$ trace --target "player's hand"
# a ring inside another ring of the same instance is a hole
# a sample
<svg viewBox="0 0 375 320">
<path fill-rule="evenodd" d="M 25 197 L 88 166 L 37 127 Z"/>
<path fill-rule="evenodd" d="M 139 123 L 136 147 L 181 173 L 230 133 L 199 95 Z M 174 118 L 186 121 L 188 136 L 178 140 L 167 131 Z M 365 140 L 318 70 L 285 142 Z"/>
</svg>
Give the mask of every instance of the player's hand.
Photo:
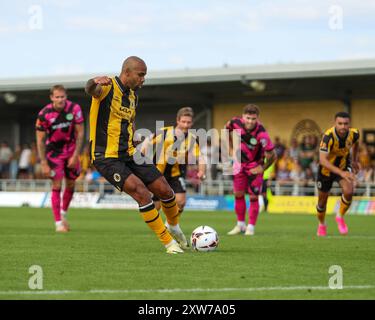
<svg viewBox="0 0 375 320">
<path fill-rule="evenodd" d="M 68 162 L 67 167 L 71 169 L 75 168 L 76 165 L 79 159 L 78 160 L 78 156 L 74 156 L 73 154 L 73 156 L 69 158 Z"/>
<path fill-rule="evenodd" d="M 48 161 L 42 161 L 41 164 L 42 173 L 44 176 L 49 178 L 51 173 L 51 170 L 47 162 Z"/>
<path fill-rule="evenodd" d="M 104 86 L 109 85 L 110 85 L 112 81 L 109 77 L 105 76 L 98 76 L 100 77 L 96 77 L 93 79 L 95 84 L 99 84 Z"/>
<path fill-rule="evenodd" d="M 351 172 L 347 171 L 343 171 L 341 174 L 341 177 L 350 183 L 354 183 L 356 180 L 356 179 L 355 175 Z"/>
<path fill-rule="evenodd" d="M 197 176 L 197 178 L 201 180 L 205 180 L 206 178 L 205 172 L 201 171 L 198 171 Z"/>
<path fill-rule="evenodd" d="M 254 175 L 261 174 L 264 172 L 263 166 L 259 165 L 258 166 L 253 168 L 249 170 L 250 173 Z"/>
<path fill-rule="evenodd" d="M 360 171 L 361 167 L 359 162 L 353 162 L 352 165 L 353 173 L 356 174 Z"/>
</svg>

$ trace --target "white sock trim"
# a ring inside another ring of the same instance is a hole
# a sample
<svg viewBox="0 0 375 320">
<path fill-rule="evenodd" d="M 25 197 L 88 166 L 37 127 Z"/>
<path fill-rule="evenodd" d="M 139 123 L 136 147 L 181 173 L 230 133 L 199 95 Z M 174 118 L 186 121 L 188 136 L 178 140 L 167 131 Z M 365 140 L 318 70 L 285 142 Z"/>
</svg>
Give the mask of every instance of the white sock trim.
<svg viewBox="0 0 375 320">
<path fill-rule="evenodd" d="M 166 202 L 170 201 L 175 198 L 175 194 L 173 192 L 173 196 L 171 198 L 167 199 L 161 199 L 160 198 L 161 202 Z"/>
<path fill-rule="evenodd" d="M 143 206 L 139 206 L 139 209 L 143 209 L 149 206 L 153 205 L 153 202 L 152 202 L 148 204 Z"/>
</svg>

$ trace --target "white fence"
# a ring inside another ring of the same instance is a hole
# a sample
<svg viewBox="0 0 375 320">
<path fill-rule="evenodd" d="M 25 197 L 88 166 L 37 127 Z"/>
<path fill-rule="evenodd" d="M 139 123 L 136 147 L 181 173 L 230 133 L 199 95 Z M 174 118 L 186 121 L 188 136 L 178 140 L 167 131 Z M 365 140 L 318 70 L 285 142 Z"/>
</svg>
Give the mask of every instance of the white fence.
<svg viewBox="0 0 375 320">
<path fill-rule="evenodd" d="M 0 180 L 0 191 L 7 192 L 46 192 L 51 190 L 51 181 L 47 179 L 43 180 Z M 198 187 L 188 182 L 187 183 L 187 191 L 189 194 L 210 195 L 223 195 L 233 193 L 233 185 L 232 180 L 226 179 L 220 180 L 209 180 L 203 181 Z M 280 183 L 277 181 L 271 181 L 270 187 L 273 194 L 278 195 L 292 195 L 296 196 L 303 195 L 317 195 L 317 190 L 314 182 L 304 183 L 296 183 L 292 182 L 284 183 Z M 77 181 L 76 186 L 76 191 L 83 192 L 99 192 L 100 194 L 109 193 L 117 193 L 118 191 L 107 182 L 97 182 Z M 355 196 L 375 196 L 375 183 L 359 183 L 355 189 Z M 332 195 L 337 195 L 341 194 L 341 188 L 335 183 L 331 191 Z"/>
</svg>

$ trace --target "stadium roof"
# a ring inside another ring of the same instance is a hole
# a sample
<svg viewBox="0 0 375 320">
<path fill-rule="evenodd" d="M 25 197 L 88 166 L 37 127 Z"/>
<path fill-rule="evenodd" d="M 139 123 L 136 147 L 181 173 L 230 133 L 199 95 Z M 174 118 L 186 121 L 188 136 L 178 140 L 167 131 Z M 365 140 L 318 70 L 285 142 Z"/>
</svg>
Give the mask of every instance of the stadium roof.
<svg viewBox="0 0 375 320">
<path fill-rule="evenodd" d="M 146 85 L 194 84 L 257 80 L 272 80 L 312 78 L 350 76 L 375 75 L 375 59 L 368 59 L 366 60 L 355 60 L 328 62 L 311 63 L 258 65 L 250 66 L 238 66 L 234 67 L 228 66 L 220 68 L 191 69 L 164 71 L 150 71 L 147 77 Z M 36 77 L 5 79 L 0 79 L 0 92 L 13 91 L 27 91 L 48 89 L 53 85 L 57 83 L 64 84 L 68 89 L 82 88 L 87 80 L 100 74 L 83 74 L 81 75 L 69 75 L 41 77 Z M 112 72 L 107 75 L 115 75 Z"/>
</svg>

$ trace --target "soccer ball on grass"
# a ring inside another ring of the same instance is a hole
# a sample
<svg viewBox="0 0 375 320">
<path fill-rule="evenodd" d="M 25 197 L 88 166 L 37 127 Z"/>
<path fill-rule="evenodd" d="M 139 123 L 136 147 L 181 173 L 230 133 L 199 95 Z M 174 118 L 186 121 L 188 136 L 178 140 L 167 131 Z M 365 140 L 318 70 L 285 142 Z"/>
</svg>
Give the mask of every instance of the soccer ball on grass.
<svg viewBox="0 0 375 320">
<path fill-rule="evenodd" d="M 216 249 L 218 245 L 219 241 L 218 235 L 216 231 L 212 228 L 208 226 L 200 226 L 193 230 L 193 231 L 191 235 L 191 246 L 193 250 L 204 252 L 212 251 Z"/>
</svg>

